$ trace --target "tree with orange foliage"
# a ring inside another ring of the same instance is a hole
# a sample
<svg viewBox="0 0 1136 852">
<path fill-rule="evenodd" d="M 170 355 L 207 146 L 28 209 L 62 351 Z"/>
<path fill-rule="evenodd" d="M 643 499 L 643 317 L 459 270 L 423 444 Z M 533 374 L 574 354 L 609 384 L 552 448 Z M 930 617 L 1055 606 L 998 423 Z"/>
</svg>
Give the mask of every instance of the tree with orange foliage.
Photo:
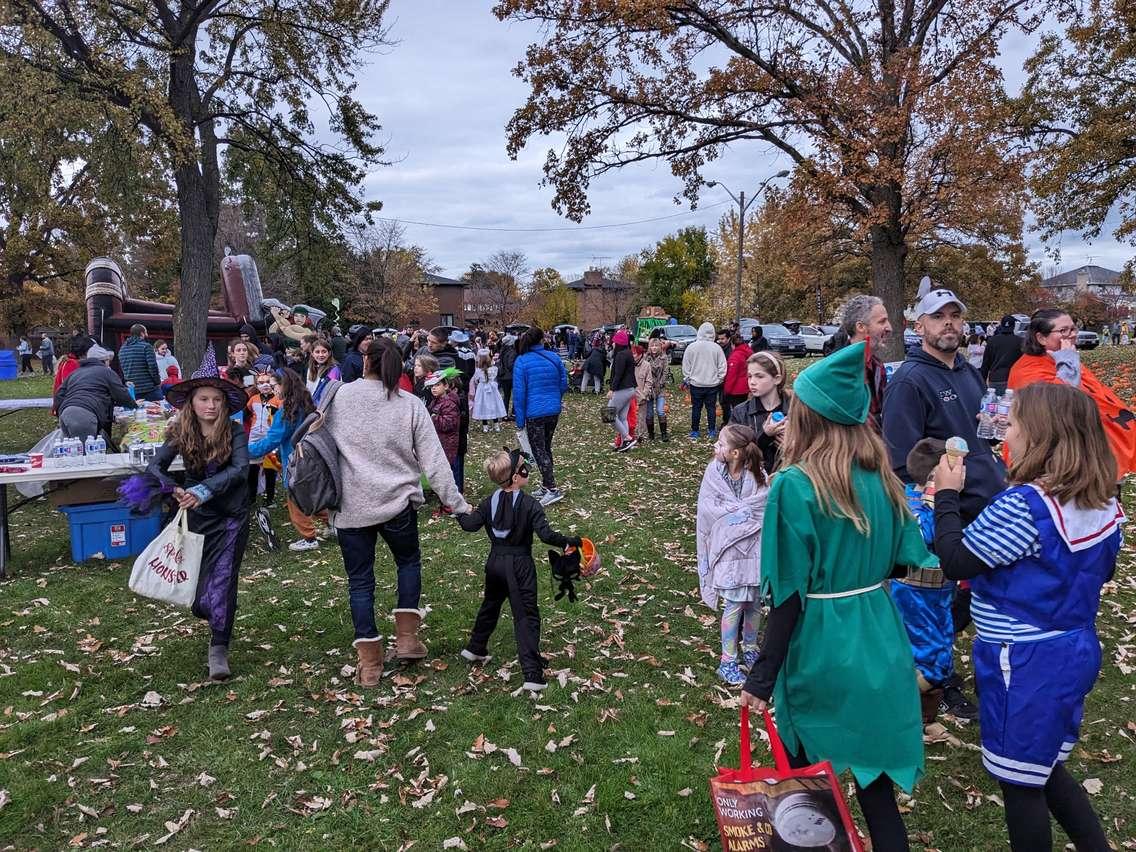
<svg viewBox="0 0 1136 852">
<path fill-rule="evenodd" d="M 855 224 L 820 202 L 803 187 L 797 184 L 773 193 L 747 222 L 743 274 L 743 304 L 755 315 L 771 321 L 791 318 L 828 323 L 850 294 L 871 289 L 870 247 L 856 236 Z M 906 259 L 905 286 L 910 293 L 921 275 L 930 275 L 934 281 L 954 289 L 964 297 L 972 317 L 993 317 L 1026 309 L 1028 288 L 1040 278 L 1021 241 L 1013 238 L 994 245 L 972 242 L 950 242 L 926 239 L 911 246 Z M 721 316 L 731 316 L 737 251 L 737 213 L 732 211 L 720 220 L 714 251 L 720 277 L 711 297 Z"/>
<path fill-rule="evenodd" d="M 684 195 L 695 205 L 704 182 L 703 169 L 731 145 L 750 140 L 786 156 L 820 199 L 845 216 L 869 251 L 873 286 L 897 324 L 903 316 L 905 271 L 911 246 L 928 239 L 996 241 L 1020 233 L 1024 194 L 1021 161 L 1003 145 L 1002 75 L 993 62 L 1002 33 L 1037 26 L 1031 0 L 925 0 L 900 4 L 879 0 L 854 5 L 843 0 L 772 0 L 758 5 L 732 0 L 500 0 L 494 10 L 499 18 L 543 23 L 544 42 L 532 45 L 515 72 L 530 85 L 529 97 L 508 124 L 508 152 L 515 157 L 533 136 L 567 133 L 563 151 L 550 151 L 545 162 L 546 182 L 555 187 L 554 207 L 577 221 L 590 211 L 586 194 L 591 180 L 632 163 L 664 159 L 684 185 Z"/>
</svg>

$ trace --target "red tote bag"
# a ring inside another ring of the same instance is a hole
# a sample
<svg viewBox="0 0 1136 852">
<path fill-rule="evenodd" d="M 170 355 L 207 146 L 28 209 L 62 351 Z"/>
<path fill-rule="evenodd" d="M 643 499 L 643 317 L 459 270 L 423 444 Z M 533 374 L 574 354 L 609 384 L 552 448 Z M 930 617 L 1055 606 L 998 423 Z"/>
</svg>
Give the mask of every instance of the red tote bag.
<svg viewBox="0 0 1136 852">
<path fill-rule="evenodd" d="M 773 768 L 752 767 L 751 762 L 749 707 L 741 709 L 740 769 L 719 768 L 718 775 L 710 780 L 711 800 L 714 808 L 724 852 L 741 852 L 745 850 L 769 850 L 783 852 L 864 852 L 832 765 L 825 761 L 798 769 L 791 768 L 784 746 L 768 711 L 763 712 L 775 764 Z"/>
</svg>

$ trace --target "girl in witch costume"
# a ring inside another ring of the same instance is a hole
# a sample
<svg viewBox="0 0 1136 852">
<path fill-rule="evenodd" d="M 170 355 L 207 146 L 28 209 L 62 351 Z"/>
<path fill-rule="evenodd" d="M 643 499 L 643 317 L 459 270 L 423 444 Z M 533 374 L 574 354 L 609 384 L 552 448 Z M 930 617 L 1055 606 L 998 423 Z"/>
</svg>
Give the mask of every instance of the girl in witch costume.
<svg viewBox="0 0 1136 852">
<path fill-rule="evenodd" d="M 1023 387 L 1013 401 L 1005 440 L 1011 454 L 1010 487 L 997 496 L 969 526 L 961 528 L 958 495 L 965 482 L 965 466 L 944 456 L 936 469 L 935 545 L 947 578 L 972 580 L 971 614 L 977 631 L 972 659 L 981 697 L 979 711 L 983 766 L 1001 785 L 1011 849 L 1015 852 L 1052 849 L 1051 812 L 1078 850 L 1111 849 L 1084 789 L 1064 767 L 1078 740 L 1085 700 L 1100 672 L 1101 650 L 1095 627 L 1102 586 L 1113 577 L 1125 517 L 1116 498 L 1117 462 L 1093 398 L 1072 386 L 1038 383 Z"/>
<path fill-rule="evenodd" d="M 247 541 L 249 508 L 247 496 L 248 444 L 242 425 L 229 418 L 243 409 L 249 399 L 242 388 L 219 377 L 214 351 L 210 345 L 198 371 L 166 392 L 166 400 L 180 410 L 167 429 L 165 441 L 143 475 L 130 478 L 120 492 L 125 500 L 138 508 L 151 503 L 159 496 L 171 495 L 178 507 L 188 509 L 189 530 L 204 535 L 202 563 L 192 612 L 210 623 L 211 637 L 208 655 L 209 677 L 219 681 L 230 677 L 228 652 L 235 614 L 239 570 Z M 184 473 L 169 474 L 169 466 L 179 454 L 185 465 Z"/>
<path fill-rule="evenodd" d="M 772 696 L 779 730 L 795 766 L 829 760 L 837 772 L 850 768 L 874 849 L 909 850 L 906 831 L 895 798 L 894 783 L 910 793 L 924 768 L 919 694 L 911 648 L 901 618 L 883 584 L 897 566 L 935 566 L 936 560 L 927 550 L 917 523 L 907 510 L 903 485 L 892 472 L 883 442 L 867 422 L 871 397 L 865 379 L 865 343 L 845 347 L 802 372 L 795 382 L 781 472 L 773 477 L 765 513 L 761 553 L 762 590 L 773 598 L 764 643 L 741 694 L 743 704 L 763 710 Z"/>
</svg>

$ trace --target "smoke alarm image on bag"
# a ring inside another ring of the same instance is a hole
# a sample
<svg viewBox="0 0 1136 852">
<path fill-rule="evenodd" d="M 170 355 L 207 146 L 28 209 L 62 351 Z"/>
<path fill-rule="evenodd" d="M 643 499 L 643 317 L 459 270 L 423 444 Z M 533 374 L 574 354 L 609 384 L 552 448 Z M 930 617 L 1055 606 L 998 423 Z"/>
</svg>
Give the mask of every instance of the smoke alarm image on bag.
<svg viewBox="0 0 1136 852">
<path fill-rule="evenodd" d="M 791 769 L 771 718 L 766 713 L 766 722 L 776 766 L 769 768 L 752 767 L 749 746 L 748 708 L 742 708 L 741 769 L 722 768 L 715 778 L 710 779 L 711 798 L 719 828 L 722 847 L 725 852 L 741 852 L 745 850 L 770 850 L 774 852 L 860 852 L 862 847 L 839 786 L 839 782 L 830 764 L 821 763 L 799 769 Z"/>
</svg>

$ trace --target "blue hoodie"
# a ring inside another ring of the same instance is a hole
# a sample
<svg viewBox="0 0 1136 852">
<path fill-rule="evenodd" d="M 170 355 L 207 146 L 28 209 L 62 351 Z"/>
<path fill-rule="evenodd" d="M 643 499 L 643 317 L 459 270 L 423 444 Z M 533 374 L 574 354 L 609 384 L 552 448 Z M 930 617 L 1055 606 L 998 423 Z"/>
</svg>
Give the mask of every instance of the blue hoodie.
<svg viewBox="0 0 1136 852">
<path fill-rule="evenodd" d="M 883 436 L 889 452 L 893 469 L 904 483 L 913 482 L 906 469 L 906 458 L 916 442 L 926 437 L 945 439 L 955 436 L 965 439 L 970 449 L 966 462 L 966 485 L 960 496 L 960 508 L 964 524 L 977 517 L 993 497 L 1006 487 L 1004 465 L 994 453 L 988 440 L 977 438 L 977 416 L 986 387 L 978 371 L 960 354 L 956 354 L 954 368 L 949 368 L 931 355 L 919 350 L 911 353 L 887 383 L 883 403 Z"/>
<path fill-rule="evenodd" d="M 561 358 L 548 350 L 541 344 L 535 344 L 515 361 L 513 373 L 513 404 L 517 428 L 524 428 L 527 418 L 556 415 L 561 412 L 563 394 L 567 392 L 567 374 Z"/>
</svg>

